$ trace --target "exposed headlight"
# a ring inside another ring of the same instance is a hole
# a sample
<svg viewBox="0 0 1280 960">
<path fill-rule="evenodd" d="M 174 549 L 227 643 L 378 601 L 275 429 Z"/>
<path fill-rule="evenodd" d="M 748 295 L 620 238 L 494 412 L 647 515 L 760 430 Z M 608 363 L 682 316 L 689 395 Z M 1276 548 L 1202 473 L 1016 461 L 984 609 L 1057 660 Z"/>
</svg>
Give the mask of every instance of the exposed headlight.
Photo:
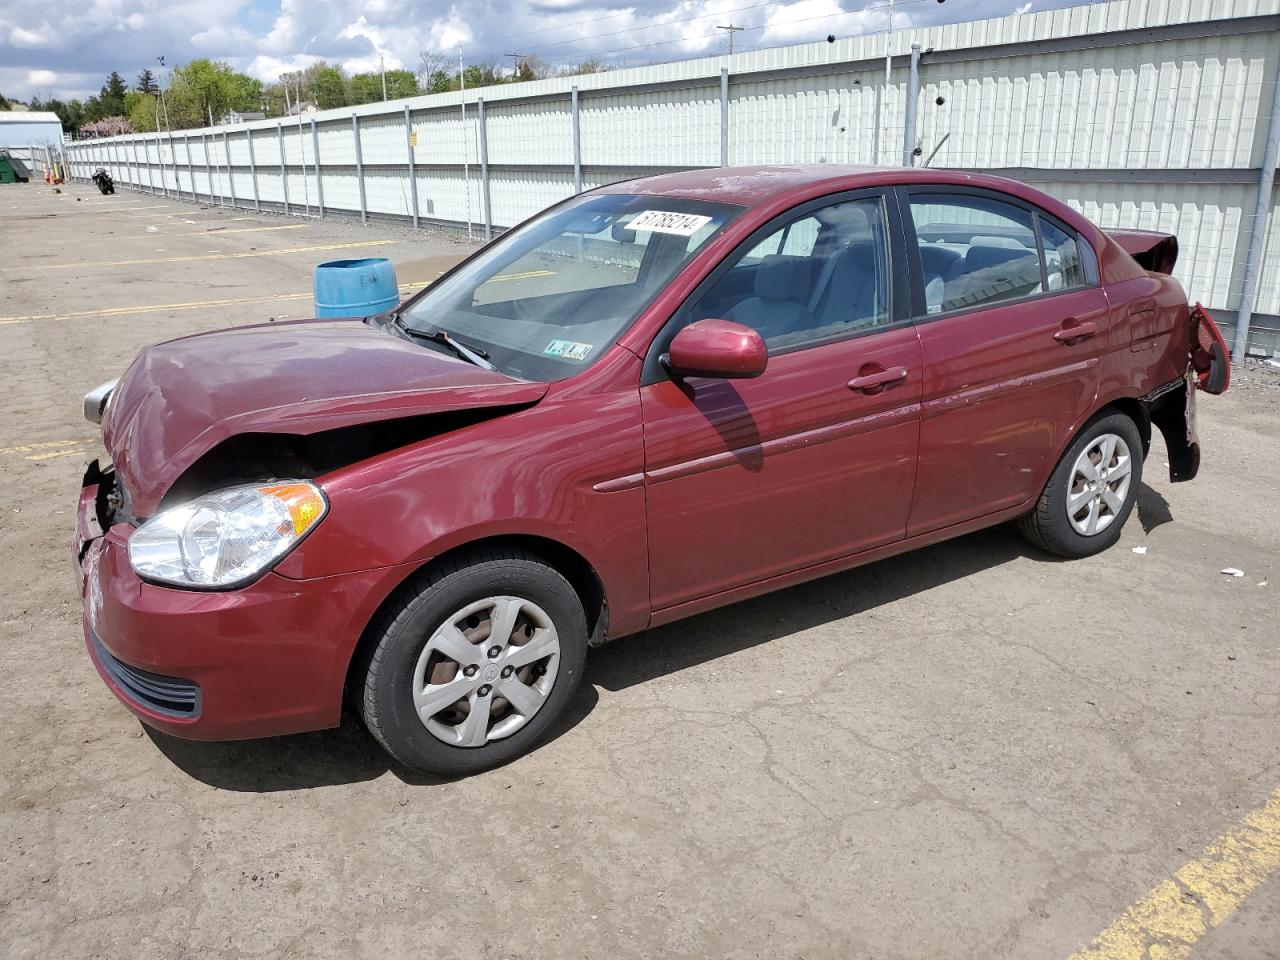
<svg viewBox="0 0 1280 960">
<path fill-rule="evenodd" d="M 187 587 L 224 588 L 242 584 L 266 571 L 296 545 L 325 515 L 328 504 L 317 485 L 304 481 L 283 481 L 278 483 L 230 487 L 164 510 L 140 526 L 129 539 L 129 557 L 134 570 L 146 579 Z"/>
</svg>

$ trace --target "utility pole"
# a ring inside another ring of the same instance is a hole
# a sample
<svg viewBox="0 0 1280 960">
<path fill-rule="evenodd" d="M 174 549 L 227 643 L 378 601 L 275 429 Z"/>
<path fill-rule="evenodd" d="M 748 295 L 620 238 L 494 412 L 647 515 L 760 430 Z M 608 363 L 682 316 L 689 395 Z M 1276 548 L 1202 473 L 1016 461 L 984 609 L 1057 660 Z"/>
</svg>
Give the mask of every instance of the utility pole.
<svg viewBox="0 0 1280 960">
<path fill-rule="evenodd" d="M 717 25 L 717 29 L 728 31 L 728 48 L 729 55 L 733 55 L 734 51 L 734 34 L 747 28 L 730 24 L 726 25 Z"/>
<path fill-rule="evenodd" d="M 170 130 L 169 117 L 167 111 L 167 105 L 164 94 L 164 78 L 165 56 L 161 55 L 156 58 L 160 68 L 161 75 L 159 84 L 160 88 L 160 101 L 163 112 L 165 126 L 166 130 Z M 159 127 L 159 113 L 157 116 L 157 127 Z"/>
<path fill-rule="evenodd" d="M 295 101 L 298 105 L 297 114 L 298 123 L 299 157 L 301 168 L 301 174 L 304 191 L 304 200 L 306 215 L 310 217 L 309 187 L 306 172 L 306 162 L 304 140 L 303 136 L 302 107 L 303 91 L 302 87 L 303 71 L 299 70 L 294 74 L 297 84 L 296 97 Z"/>
<path fill-rule="evenodd" d="M 885 38 L 885 70 L 884 83 L 878 99 L 879 111 L 876 148 L 873 163 L 877 164 L 884 162 L 881 157 L 884 146 L 888 141 L 888 109 L 887 100 L 892 80 L 892 41 L 894 6 L 895 0 L 888 0 L 888 22 Z"/>
<path fill-rule="evenodd" d="M 520 53 L 515 53 L 513 52 L 504 54 L 505 57 L 510 57 L 513 62 L 513 77 L 517 74 L 520 63 L 527 55 Z"/>
<path fill-rule="evenodd" d="M 383 56 L 380 52 L 380 65 L 382 89 L 382 99 L 385 103 L 387 100 L 387 89 L 386 78 L 385 61 Z"/>
<path fill-rule="evenodd" d="M 466 199 L 466 208 L 468 239 L 472 238 L 472 225 L 469 168 L 469 141 L 466 126 L 465 91 L 465 75 L 462 48 L 458 47 L 458 54 L 460 91 L 462 95 L 460 104 L 462 120 L 462 135 L 464 150 L 464 176 Z"/>
</svg>

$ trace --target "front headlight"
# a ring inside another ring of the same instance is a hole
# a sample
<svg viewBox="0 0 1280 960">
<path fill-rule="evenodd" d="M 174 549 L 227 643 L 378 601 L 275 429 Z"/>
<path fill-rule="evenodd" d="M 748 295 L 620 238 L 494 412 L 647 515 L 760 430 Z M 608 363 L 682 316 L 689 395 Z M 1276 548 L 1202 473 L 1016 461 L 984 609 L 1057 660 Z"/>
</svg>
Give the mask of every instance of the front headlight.
<svg viewBox="0 0 1280 960">
<path fill-rule="evenodd" d="M 283 557 L 327 512 L 327 502 L 317 485 L 304 481 L 284 481 L 268 484 L 242 485 L 214 492 L 162 511 L 141 525 L 129 538 L 129 557 L 133 568 L 142 578 L 185 587 L 224 588 L 239 585 L 261 574 Z"/>
</svg>

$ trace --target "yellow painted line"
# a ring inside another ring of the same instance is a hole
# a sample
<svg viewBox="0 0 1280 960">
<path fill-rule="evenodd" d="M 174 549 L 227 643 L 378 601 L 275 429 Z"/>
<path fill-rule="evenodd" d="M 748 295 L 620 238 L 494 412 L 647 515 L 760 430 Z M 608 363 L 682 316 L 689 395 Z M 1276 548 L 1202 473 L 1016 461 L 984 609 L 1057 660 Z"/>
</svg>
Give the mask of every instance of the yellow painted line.
<svg viewBox="0 0 1280 960">
<path fill-rule="evenodd" d="M 304 223 L 288 224 L 252 227 L 227 229 L 201 229 L 181 230 L 166 235 L 170 236 L 186 236 L 210 234 L 230 234 L 275 231 L 301 229 L 308 225 Z M 219 222 L 217 221 L 196 221 L 192 223 L 182 223 L 178 225 L 168 225 L 166 229 L 178 226 L 189 227 L 202 227 Z M 250 220 L 253 218 L 235 218 L 239 220 Z M 156 217 L 144 218 L 155 221 Z"/>
<path fill-rule="evenodd" d="M 60 320 L 109 317 L 203 308 L 216 306 L 258 304 L 305 299 L 313 297 L 313 291 L 252 297 L 192 301 L 164 304 L 104 308 L 58 314 L 54 313 L 35 315 L 0 317 L 0 326 L 43 320 Z M 521 279 L 531 277 L 553 275 L 554 271 L 539 270 L 525 273 L 494 276 L 490 282 Z M 418 289 L 429 285 L 432 281 L 415 281 L 399 284 L 402 291 Z"/>
<path fill-rule="evenodd" d="M 61 320 L 110 317 L 193 309 L 217 306 L 258 304 L 308 299 L 314 295 L 312 291 L 262 296 L 191 301 L 174 303 L 107 308 L 61 313 L 0 317 L 0 325 L 9 325 L 44 320 Z M 554 275 L 554 271 L 539 270 L 524 273 L 494 276 L 489 282 L 523 279 L 533 277 Z M 401 292 L 423 288 L 435 281 L 416 281 L 399 284 Z"/>
<path fill-rule="evenodd" d="M 27 456 L 23 459 L 30 461 L 41 461 L 53 458 L 67 456 L 80 456 L 84 454 L 83 449 L 79 448 L 62 450 Z"/>
<path fill-rule="evenodd" d="M 104 213 L 120 211 L 129 215 L 134 215 L 143 210 L 168 209 L 173 209 L 171 204 L 161 204 L 124 208 L 117 206 L 90 204 L 89 206 L 102 208 L 86 211 L 77 209 L 77 212 L 85 212 Z M 149 214 L 153 217 L 157 215 Z"/>
<path fill-rule="evenodd" d="M 0 448 L 0 454 L 27 454 L 38 450 L 76 445 L 83 445 L 89 441 L 71 439 L 69 440 L 47 441 L 33 442 L 5 448 Z"/>
<path fill-rule="evenodd" d="M 81 269 L 89 266 L 98 267 L 108 267 L 165 263 L 205 261 L 287 255 L 320 251 L 384 246 L 400 242 L 396 240 L 373 240 L 345 243 L 231 253 L 120 260 L 116 261 L 86 261 L 62 264 L 37 264 L 20 267 L 5 267 L 0 269 L 7 272 L 40 270 Z"/>
<path fill-rule="evenodd" d="M 106 308 L 66 313 L 6 317 L 0 318 L 0 325 L 14 324 L 42 320 L 64 320 L 97 317 L 110 317 L 192 309 L 217 306 L 255 304 L 307 299 L 313 296 L 313 291 L 253 297 L 217 299 L 150 305 Z M 425 287 L 432 281 L 422 281 L 400 284 L 402 291 Z"/>
<path fill-rule="evenodd" d="M 554 271 L 544 270 L 536 270 L 515 274 L 498 275 L 491 278 L 488 282 L 523 279 L 537 277 L 554 275 Z"/>
<path fill-rule="evenodd" d="M 1197 859 L 1191 861 L 1141 899 L 1134 903 L 1089 945 L 1072 955 L 1071 960 L 1185 960 L 1204 935 L 1227 920 L 1258 887 L 1280 872 L 1280 788 L 1275 789 L 1264 805 L 1248 814 L 1239 825 L 1213 841 Z"/>
<path fill-rule="evenodd" d="M 211 212 L 206 210 L 192 211 L 180 210 L 176 212 L 155 214 L 155 213 L 144 214 L 142 213 L 126 212 L 125 216 L 141 219 L 182 218 L 188 219 L 193 216 L 198 216 L 203 213 Z M 219 217 L 214 219 L 191 221 L 195 223 L 243 221 L 256 219 L 250 216 L 241 216 L 239 217 Z"/>
<path fill-rule="evenodd" d="M 220 234 L 218 235 L 274 231 L 301 229 L 308 225 L 305 224 L 289 224 L 285 225 L 278 225 L 243 228 L 236 228 L 228 230 L 195 230 L 187 232 L 187 235 Z"/>
</svg>

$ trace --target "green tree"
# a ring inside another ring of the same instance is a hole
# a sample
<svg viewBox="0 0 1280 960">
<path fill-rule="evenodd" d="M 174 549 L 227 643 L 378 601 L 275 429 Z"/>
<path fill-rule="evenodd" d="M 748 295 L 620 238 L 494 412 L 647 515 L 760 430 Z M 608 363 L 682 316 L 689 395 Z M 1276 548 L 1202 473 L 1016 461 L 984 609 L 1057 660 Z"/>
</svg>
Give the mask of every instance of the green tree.
<svg viewBox="0 0 1280 960">
<path fill-rule="evenodd" d="M 0 96 L 0 110 L 4 110 L 7 111 L 11 109 L 11 105 L 10 101 L 5 98 L 2 93 Z"/>
<path fill-rule="evenodd" d="M 126 96 L 126 110 L 125 115 L 136 132 L 151 132 L 157 129 L 156 121 L 157 111 L 159 106 L 158 99 L 155 95 L 138 91 L 130 91 Z"/>
<path fill-rule="evenodd" d="M 109 117 L 119 117 L 125 113 L 125 95 L 129 90 L 118 72 L 113 71 L 109 76 L 97 95 L 89 98 L 83 105 L 83 120 L 90 123 Z"/>
<path fill-rule="evenodd" d="M 120 116 L 124 110 L 124 98 L 129 89 L 117 71 L 112 71 L 98 96 L 99 106 L 103 112 L 103 116 Z"/>
<path fill-rule="evenodd" d="M 383 76 L 381 72 L 371 72 L 352 75 L 350 83 L 350 100 L 353 105 L 381 101 L 383 97 L 382 90 Z M 416 77 L 412 71 L 400 69 L 385 71 L 387 100 L 416 96 L 418 92 Z"/>
<path fill-rule="evenodd" d="M 231 111 L 254 111 L 260 109 L 263 92 L 261 82 L 233 70 L 227 63 L 200 58 L 174 70 L 169 89 L 165 94 L 170 126 L 176 129 L 187 129 L 206 125 L 211 115 L 215 122 Z"/>
<path fill-rule="evenodd" d="M 498 84 L 501 80 L 492 66 L 481 66 L 473 64 L 466 66 L 463 72 L 467 89 L 471 89 Z"/>
<path fill-rule="evenodd" d="M 30 107 L 31 111 L 46 111 L 55 113 L 59 118 L 64 132 L 71 132 L 77 130 L 85 122 L 84 111 L 84 106 L 80 100 L 72 100 L 65 102 L 56 99 L 42 100 L 36 96 L 31 98 Z"/>
<path fill-rule="evenodd" d="M 318 109 L 331 109 L 348 105 L 347 79 L 339 68 L 323 63 L 310 77 L 310 94 Z"/>
<path fill-rule="evenodd" d="M 145 68 L 137 77 L 137 91 L 144 94 L 157 94 L 159 90 L 152 72 L 149 68 Z"/>
<path fill-rule="evenodd" d="M 458 84 L 456 75 L 442 69 L 436 69 L 429 74 L 423 88 L 425 93 L 439 93 L 451 91 L 458 89 Z"/>
</svg>

